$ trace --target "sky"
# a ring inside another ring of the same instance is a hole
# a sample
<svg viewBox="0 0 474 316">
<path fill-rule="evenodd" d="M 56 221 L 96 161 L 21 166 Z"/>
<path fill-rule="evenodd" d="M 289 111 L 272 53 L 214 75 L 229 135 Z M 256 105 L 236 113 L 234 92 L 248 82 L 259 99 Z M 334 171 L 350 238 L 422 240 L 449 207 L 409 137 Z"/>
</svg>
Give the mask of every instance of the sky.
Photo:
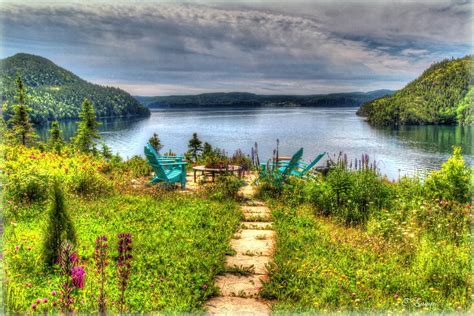
<svg viewBox="0 0 474 316">
<path fill-rule="evenodd" d="M 447 58 L 464 56 L 472 52 L 473 1 L 270 1 L 195 1 L 189 2 L 173 1 L 29 1 L 2 0 L 0 4 L 0 59 L 22 52 L 43 56 L 89 81 L 110 86 L 117 86 L 135 95 L 161 95 L 240 91 L 264 94 L 312 94 L 383 89 L 399 89 L 415 78 L 432 63 Z"/>
</svg>

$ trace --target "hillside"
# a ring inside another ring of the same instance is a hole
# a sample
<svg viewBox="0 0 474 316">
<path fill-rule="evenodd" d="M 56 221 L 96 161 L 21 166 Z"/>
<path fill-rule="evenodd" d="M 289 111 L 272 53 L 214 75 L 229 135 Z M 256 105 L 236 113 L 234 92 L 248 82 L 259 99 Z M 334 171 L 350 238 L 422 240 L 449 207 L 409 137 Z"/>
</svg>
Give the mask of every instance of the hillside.
<svg viewBox="0 0 474 316">
<path fill-rule="evenodd" d="M 220 93 L 208 93 L 196 95 L 142 97 L 138 96 L 136 98 L 142 103 L 150 108 L 174 108 L 213 107 L 235 107 L 250 106 L 254 107 L 267 106 L 291 106 L 314 107 L 354 107 L 359 106 L 363 103 L 388 94 L 394 93 L 389 90 L 378 90 L 365 93 L 359 92 L 312 95 L 260 95 L 249 93 L 240 92 Z"/>
<path fill-rule="evenodd" d="M 90 83 L 80 78 L 71 72 L 58 66 L 46 58 L 28 54 L 21 53 L 10 57 L 0 60 L 0 94 L 1 100 L 4 105 L 4 115 L 8 117 L 15 92 L 15 78 L 19 74 L 27 86 L 27 92 L 29 96 L 28 104 L 32 110 L 30 114 L 33 121 L 39 123 L 53 119 L 60 119 L 77 118 L 82 101 L 87 97 L 94 103 L 98 117 L 123 116 L 149 116 L 149 110 L 144 107 L 129 94 L 121 89 L 110 87 L 106 87 Z"/>
<path fill-rule="evenodd" d="M 369 122 L 375 125 L 406 125 L 429 124 L 474 124 L 474 112 L 473 103 L 474 87 L 470 87 L 473 56 L 468 56 L 458 59 L 444 60 L 431 66 L 419 77 L 397 92 L 392 96 L 386 96 L 366 103 L 361 106 L 356 114 L 367 117 Z"/>
</svg>

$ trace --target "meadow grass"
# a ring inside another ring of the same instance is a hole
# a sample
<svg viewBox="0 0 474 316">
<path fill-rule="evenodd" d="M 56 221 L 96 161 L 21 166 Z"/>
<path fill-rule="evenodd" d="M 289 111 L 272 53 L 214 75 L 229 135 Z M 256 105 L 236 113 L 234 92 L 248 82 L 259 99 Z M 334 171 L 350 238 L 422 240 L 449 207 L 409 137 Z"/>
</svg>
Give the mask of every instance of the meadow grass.
<svg viewBox="0 0 474 316">
<path fill-rule="evenodd" d="M 4 253 L 5 280 L 4 284 L 6 312 L 32 313 L 32 305 L 38 299 L 47 298 L 48 302 L 37 304 L 35 311 L 54 311 L 53 302 L 57 302 L 62 283 L 58 265 L 48 269 L 43 260 L 43 239 L 47 230 L 49 201 L 44 196 L 43 182 L 51 183 L 50 177 L 62 180 L 66 198 L 66 207 L 76 232 L 78 242 L 73 246 L 79 257 L 79 265 L 85 266 L 86 276 L 84 289 L 75 289 L 75 311 L 96 312 L 100 283 L 94 267 L 94 251 L 95 241 L 98 236 L 107 236 L 109 244 L 109 264 L 106 269 L 106 287 L 107 307 L 109 311 L 116 311 L 119 294 L 117 287 L 117 235 L 121 233 L 131 233 L 133 241 L 131 277 L 126 292 L 126 312 L 172 311 L 200 311 L 207 298 L 216 293 L 213 277 L 224 271 L 224 255 L 230 252 L 229 241 L 239 226 L 241 212 L 234 201 L 210 199 L 205 196 L 169 191 L 160 191 L 153 187 L 143 187 L 143 180 L 132 189 L 127 190 L 124 183 L 130 183 L 129 170 L 119 175 L 109 172 L 123 169 L 92 157 L 66 153 L 60 156 L 49 153 L 43 154 L 33 149 L 16 149 L 7 154 L 8 160 L 3 167 L 6 173 Z M 108 190 L 99 190 L 102 183 Z"/>
</svg>

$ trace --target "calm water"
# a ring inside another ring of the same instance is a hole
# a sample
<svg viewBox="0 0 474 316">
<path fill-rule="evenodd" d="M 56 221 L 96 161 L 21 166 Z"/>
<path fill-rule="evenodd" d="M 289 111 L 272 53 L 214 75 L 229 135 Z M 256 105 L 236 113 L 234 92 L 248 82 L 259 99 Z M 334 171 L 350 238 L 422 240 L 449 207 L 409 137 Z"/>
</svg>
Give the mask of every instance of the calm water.
<svg viewBox="0 0 474 316">
<path fill-rule="evenodd" d="M 416 126 L 397 129 L 389 128 L 373 128 L 362 119 L 356 116 L 354 108 L 259 108 L 257 109 L 226 109 L 172 110 L 168 109 L 153 111 L 149 118 L 128 120 L 121 119 L 105 120 L 101 126 L 103 141 L 124 158 L 143 154 L 143 147 L 153 132 L 158 133 L 164 146 L 164 151 L 170 149 L 182 155 L 187 149 L 187 143 L 193 132 L 197 132 L 201 139 L 226 150 L 230 154 L 239 148 L 248 153 L 255 142 L 258 142 L 261 161 L 271 156 L 276 144 L 276 138 L 280 139 L 280 155 L 290 155 L 300 148 L 304 147 L 304 159 L 309 160 L 322 151 L 336 154 L 343 150 L 351 159 L 366 153 L 378 162 L 382 172 L 392 178 L 398 177 L 399 173 L 404 174 L 422 173 L 438 167 L 450 154 L 452 145 L 461 145 L 470 165 L 474 160 L 474 127 L 444 126 Z M 65 122 L 61 124 L 66 138 L 74 133 L 76 122 Z M 46 130 L 41 129 L 40 133 L 45 136 Z"/>
</svg>

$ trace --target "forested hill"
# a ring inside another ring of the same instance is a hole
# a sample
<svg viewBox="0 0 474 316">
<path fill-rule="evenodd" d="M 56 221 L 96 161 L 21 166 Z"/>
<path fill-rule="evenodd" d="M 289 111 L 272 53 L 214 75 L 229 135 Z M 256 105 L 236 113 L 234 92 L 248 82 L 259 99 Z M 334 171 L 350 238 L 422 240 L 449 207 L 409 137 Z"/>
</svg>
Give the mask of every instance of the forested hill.
<svg viewBox="0 0 474 316">
<path fill-rule="evenodd" d="M 474 124 L 474 107 L 473 103 L 474 91 L 471 74 L 472 68 L 473 56 L 468 56 L 458 59 L 444 60 L 433 65 L 424 71 L 422 75 L 392 96 L 383 97 L 366 103 L 361 106 L 356 114 L 367 117 L 369 122 L 376 125 L 445 124 Z"/>
<path fill-rule="evenodd" d="M 196 95 L 142 97 L 138 96 L 135 98 L 150 108 L 182 108 L 205 107 L 242 107 L 249 106 L 253 107 L 268 106 L 291 106 L 314 107 L 355 107 L 359 106 L 363 103 L 385 95 L 392 94 L 394 91 L 386 90 L 379 90 L 365 93 L 361 92 L 341 93 L 318 95 L 260 95 L 249 93 L 240 92 L 220 93 L 208 93 Z"/>
<path fill-rule="evenodd" d="M 27 87 L 28 105 L 32 109 L 30 116 L 34 122 L 39 123 L 49 120 L 58 119 L 77 118 L 84 98 L 90 99 L 94 104 L 98 117 L 123 116 L 148 116 L 150 111 L 129 94 L 121 89 L 110 87 L 106 87 L 90 83 L 80 78 L 69 71 L 58 66 L 46 58 L 28 54 L 21 53 L 10 57 L 0 60 L 0 95 L 3 106 L 4 116 L 8 116 L 11 110 L 16 89 L 15 80 L 19 74 Z"/>
</svg>

